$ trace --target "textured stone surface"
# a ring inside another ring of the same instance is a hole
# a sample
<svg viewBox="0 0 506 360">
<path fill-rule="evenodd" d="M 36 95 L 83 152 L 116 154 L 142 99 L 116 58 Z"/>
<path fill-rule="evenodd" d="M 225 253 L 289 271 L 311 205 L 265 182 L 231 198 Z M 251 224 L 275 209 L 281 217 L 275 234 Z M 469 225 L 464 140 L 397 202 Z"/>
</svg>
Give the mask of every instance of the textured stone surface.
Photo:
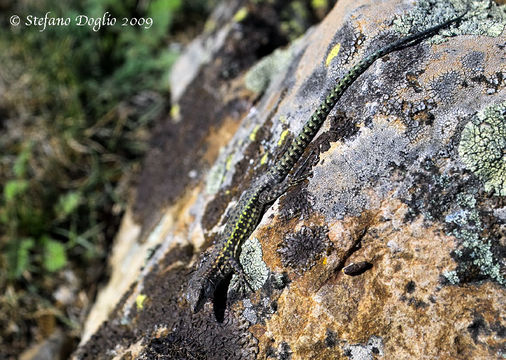
<svg viewBox="0 0 506 360">
<path fill-rule="evenodd" d="M 506 356 L 506 294 L 505 290 L 506 200 L 504 193 L 504 104 L 506 100 L 505 8 L 486 1 L 471 1 L 472 16 L 430 40 L 392 54 L 376 62 L 348 89 L 304 157 L 313 170 L 308 180 L 292 188 L 267 211 L 240 258 L 246 272 L 255 279 L 255 293 L 244 295 L 231 279 L 223 322 L 218 324 L 210 302 L 197 314 L 191 314 L 184 296 L 189 271 L 199 252 L 215 239 L 235 202 L 255 177 L 265 171 L 300 128 L 337 78 L 366 54 L 410 31 L 428 26 L 463 10 L 463 2 L 421 1 L 415 4 L 394 0 L 381 2 L 340 0 L 322 23 L 306 32 L 301 38 L 253 66 L 253 60 L 228 79 L 220 79 L 219 98 L 212 101 L 226 120 L 215 120 L 200 133 L 202 161 L 194 161 L 197 153 L 159 154 L 184 163 L 169 166 L 192 174 L 191 188 L 177 185 L 165 207 L 148 198 L 136 205 L 142 208 L 142 224 L 159 223 L 138 240 L 154 248 L 150 259 L 132 262 L 140 268 L 129 273 L 130 286 L 124 281 L 112 312 L 74 356 L 79 359 L 178 359 L 494 359 Z M 232 46 L 251 10 L 224 15 L 215 34 L 217 43 L 208 59 L 196 62 L 194 74 L 212 74 L 228 49 L 228 60 L 244 53 Z M 191 103 L 196 89 L 216 85 L 216 79 L 188 74 L 175 99 L 183 108 Z M 179 122 L 190 130 L 199 124 L 194 110 L 181 111 Z M 349 277 L 342 269 L 351 264 L 369 264 Z M 123 252 L 147 258 L 141 244 Z M 126 223 L 117 243 L 129 233 Z M 117 261 L 125 267 L 130 260 L 125 256 Z M 142 196 L 158 196 L 152 188 Z M 219 33 L 228 26 L 229 36 Z"/>
</svg>

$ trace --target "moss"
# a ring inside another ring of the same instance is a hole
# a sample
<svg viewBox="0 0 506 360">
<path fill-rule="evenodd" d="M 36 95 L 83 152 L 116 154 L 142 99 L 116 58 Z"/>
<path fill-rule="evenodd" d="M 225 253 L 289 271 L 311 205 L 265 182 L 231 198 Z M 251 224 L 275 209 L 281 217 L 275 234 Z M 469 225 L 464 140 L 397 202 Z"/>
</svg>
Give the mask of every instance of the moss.
<svg viewBox="0 0 506 360">
<path fill-rule="evenodd" d="M 438 35 L 432 37 L 430 41 L 434 43 L 438 43 L 443 42 L 445 37 L 465 34 L 472 35 L 485 35 L 493 37 L 500 36 L 506 25 L 506 5 L 499 6 L 493 0 L 483 1 L 443 0 L 420 0 L 409 14 L 400 17 L 394 20 L 394 29 L 404 34 L 420 31 L 420 30 L 443 22 L 464 12 L 469 2 L 469 9 L 468 13 L 458 26 L 452 25 L 446 29 L 440 31 Z"/>
<path fill-rule="evenodd" d="M 506 102 L 497 105 L 488 107 L 473 117 L 463 130 L 459 146 L 459 155 L 466 166 L 481 179 L 485 182 L 485 191 L 493 191 L 500 196 L 506 196 L 506 160 L 504 156 L 506 149 Z"/>
</svg>

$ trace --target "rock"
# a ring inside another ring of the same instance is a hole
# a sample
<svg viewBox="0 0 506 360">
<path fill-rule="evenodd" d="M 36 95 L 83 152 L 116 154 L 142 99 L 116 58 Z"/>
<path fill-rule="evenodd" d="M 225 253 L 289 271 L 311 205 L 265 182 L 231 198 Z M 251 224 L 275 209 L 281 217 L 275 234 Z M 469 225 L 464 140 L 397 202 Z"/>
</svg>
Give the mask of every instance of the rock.
<svg viewBox="0 0 506 360">
<path fill-rule="evenodd" d="M 304 156 L 306 165 L 313 171 L 307 180 L 291 188 L 264 215 L 259 225 L 245 245 L 240 261 L 255 283 L 256 292 L 243 294 L 233 277 L 226 297 L 206 304 L 201 312 L 192 315 L 184 295 L 191 267 L 200 252 L 216 238 L 232 206 L 257 175 L 264 173 L 299 130 L 336 80 L 362 57 L 408 32 L 418 31 L 464 11 L 464 1 L 420 1 L 414 6 L 398 0 L 381 2 L 341 0 L 317 27 L 309 30 L 298 40 L 257 63 L 250 58 L 225 79 L 216 75 L 226 57 L 228 66 L 246 51 L 246 46 L 233 47 L 250 12 L 231 12 L 214 33 L 222 42 L 194 73 L 178 91 L 179 121 L 167 121 L 167 128 L 174 127 L 172 135 L 155 141 L 140 187 L 134 218 L 142 227 L 134 244 L 124 228 L 118 237 L 118 245 L 124 236 L 137 260 L 118 258 L 118 265 L 136 264 L 123 280 L 113 311 L 93 319 L 107 319 L 80 345 L 74 359 L 343 359 L 407 359 L 416 358 L 491 359 L 506 356 L 505 267 L 505 152 L 504 130 L 506 98 L 505 8 L 488 1 L 471 2 L 470 16 L 434 37 L 376 61 L 345 93 Z M 223 322 L 216 321 L 216 309 L 222 311 Z M 193 170 L 185 184 L 179 179 Z M 154 251 L 146 258 L 148 245 Z M 106 291 L 114 293 L 113 283 Z M 227 27 L 228 36 L 219 32 Z"/>
</svg>

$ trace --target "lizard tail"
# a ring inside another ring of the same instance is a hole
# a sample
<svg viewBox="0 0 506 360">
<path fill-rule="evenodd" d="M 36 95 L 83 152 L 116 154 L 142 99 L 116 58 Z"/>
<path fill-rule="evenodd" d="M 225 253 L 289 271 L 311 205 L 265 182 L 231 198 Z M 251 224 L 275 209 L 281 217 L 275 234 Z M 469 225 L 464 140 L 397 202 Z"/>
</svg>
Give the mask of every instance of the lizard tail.
<svg viewBox="0 0 506 360">
<path fill-rule="evenodd" d="M 287 175 L 301 156 L 308 145 L 312 140 L 335 105 L 342 95 L 350 85 L 378 59 L 387 54 L 406 47 L 411 46 L 453 23 L 461 20 L 468 10 L 466 9 L 464 13 L 454 18 L 420 32 L 411 35 L 400 39 L 372 53 L 364 58 L 350 69 L 347 74 L 343 77 L 331 91 L 306 123 L 300 133 L 293 141 L 289 148 L 275 165 L 272 170 L 273 174 L 280 183 Z"/>
</svg>

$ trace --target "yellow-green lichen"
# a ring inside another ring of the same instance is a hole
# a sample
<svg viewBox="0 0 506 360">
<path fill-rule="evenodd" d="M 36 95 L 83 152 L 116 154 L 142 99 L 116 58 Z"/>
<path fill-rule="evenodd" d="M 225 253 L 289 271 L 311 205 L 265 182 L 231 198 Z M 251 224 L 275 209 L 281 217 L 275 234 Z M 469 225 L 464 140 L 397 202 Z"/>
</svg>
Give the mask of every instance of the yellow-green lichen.
<svg viewBox="0 0 506 360">
<path fill-rule="evenodd" d="M 233 154 L 232 154 L 228 156 L 225 163 L 225 168 L 228 172 L 231 168 L 232 164 Z"/>
<path fill-rule="evenodd" d="M 340 43 L 339 43 L 334 46 L 333 47 L 328 54 L 325 64 L 327 68 L 328 67 L 333 59 L 338 55 L 341 45 Z"/>
<path fill-rule="evenodd" d="M 181 119 L 180 107 L 179 104 L 173 104 L 170 110 L 170 115 L 174 123 L 175 122 L 179 122 Z"/>
<path fill-rule="evenodd" d="M 281 146 L 284 142 L 286 138 L 289 133 L 289 130 L 287 129 L 285 130 L 284 130 L 281 134 L 280 138 L 277 144 L 279 146 Z"/>
<path fill-rule="evenodd" d="M 328 1 L 326 0 L 311 0 L 311 4 L 312 8 L 317 10 L 320 9 L 324 9 L 328 7 Z"/>
<path fill-rule="evenodd" d="M 256 135 L 260 127 L 260 125 L 256 125 L 252 132 L 250 133 L 249 138 L 251 142 L 255 141 L 256 137 Z"/>
<path fill-rule="evenodd" d="M 262 157 L 260 161 L 261 166 L 262 165 L 266 163 L 268 159 L 268 152 L 266 152 Z"/>
<path fill-rule="evenodd" d="M 236 22 L 240 22 L 246 18 L 248 14 L 248 11 L 246 7 L 242 7 L 237 11 L 233 17 L 233 21 Z"/>
<path fill-rule="evenodd" d="M 136 303 L 137 310 L 142 310 L 144 307 L 144 303 L 147 297 L 148 296 L 144 294 L 138 294 L 135 301 Z"/>
<path fill-rule="evenodd" d="M 204 26 L 204 30 L 203 32 L 207 34 L 210 33 L 216 29 L 217 25 L 217 24 L 215 20 L 216 19 L 210 18 L 205 22 Z"/>
<path fill-rule="evenodd" d="M 491 191 L 500 196 L 506 196 L 506 102 L 497 105 L 488 107 L 473 117 L 463 130 L 458 150 L 461 158 L 466 167 L 469 169 L 484 181 L 486 191 Z"/>
</svg>

